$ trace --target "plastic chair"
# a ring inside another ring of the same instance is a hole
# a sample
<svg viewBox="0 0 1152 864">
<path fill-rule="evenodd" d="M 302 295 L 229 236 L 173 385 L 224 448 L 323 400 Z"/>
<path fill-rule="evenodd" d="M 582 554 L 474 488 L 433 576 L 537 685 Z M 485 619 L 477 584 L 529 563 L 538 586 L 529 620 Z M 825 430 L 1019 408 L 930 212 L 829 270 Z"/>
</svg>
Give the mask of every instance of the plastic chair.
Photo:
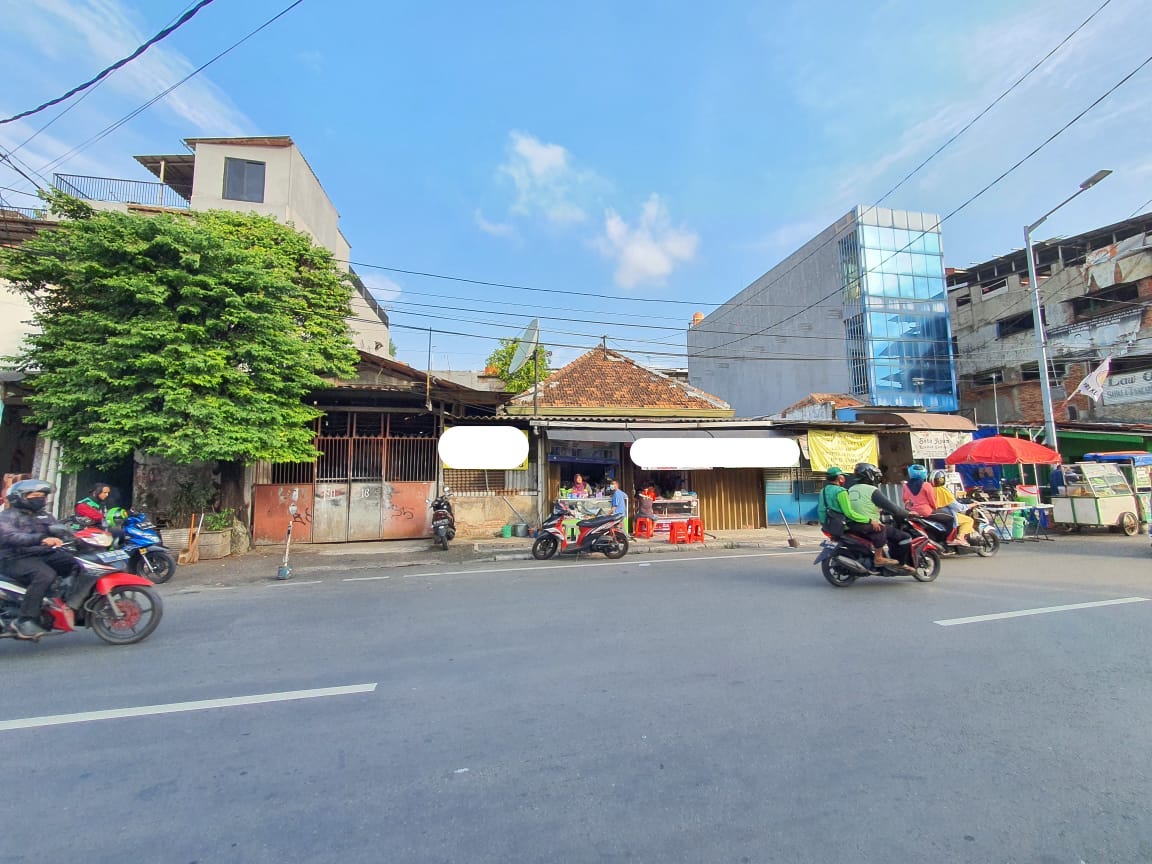
<svg viewBox="0 0 1152 864">
<path fill-rule="evenodd" d="M 702 519 L 698 518 L 690 518 L 687 523 L 687 534 L 689 543 L 704 543 L 704 531 Z"/>
<path fill-rule="evenodd" d="M 683 521 L 675 521 L 670 523 L 669 528 L 669 542 L 673 544 L 689 543 L 688 529 L 687 523 Z"/>
<path fill-rule="evenodd" d="M 654 535 L 654 521 L 646 517 L 637 517 L 635 521 L 634 532 L 634 536 L 638 538 L 651 539 Z"/>
</svg>

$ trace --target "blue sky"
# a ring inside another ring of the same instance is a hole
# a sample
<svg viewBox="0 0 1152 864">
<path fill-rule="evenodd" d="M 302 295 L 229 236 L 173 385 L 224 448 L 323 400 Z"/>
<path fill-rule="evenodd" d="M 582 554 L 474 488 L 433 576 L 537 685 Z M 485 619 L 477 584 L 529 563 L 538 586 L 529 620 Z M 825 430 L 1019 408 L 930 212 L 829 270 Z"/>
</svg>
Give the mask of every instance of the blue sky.
<svg viewBox="0 0 1152 864">
<path fill-rule="evenodd" d="M 608 344 L 654 365 L 684 365 L 684 329 L 694 309 L 713 309 L 854 205 L 874 202 L 1079 24 L 1101 1 L 911 3 L 797 2 L 655 2 L 559 4 L 309 0 L 149 110 L 56 167 L 51 163 L 283 8 L 289 0 L 217 0 L 175 35 L 109 80 L 15 155 L 39 171 L 151 179 L 130 157 L 139 153 L 181 152 L 180 138 L 211 135 L 291 134 L 337 205 L 354 261 L 563 292 L 516 291 L 358 268 L 388 302 L 400 359 L 424 368 L 428 343 L 427 327 L 473 335 L 431 334 L 435 368 L 478 369 L 500 335 L 514 335 L 536 314 L 561 363 L 608 335 Z M 1103 166 L 1117 173 L 1052 218 L 1040 236 L 1067 235 L 1128 217 L 1152 197 L 1152 152 L 1147 145 L 1152 94 L 1152 64 L 1005 181 L 943 226 L 947 265 L 960 266 L 1022 246 L 1022 226 L 1074 191 L 1078 182 Z M 1152 28 L 1144 0 L 1112 0 L 1087 27 L 1012 94 L 884 203 L 890 206 L 946 214 L 1038 144 L 1146 59 Z M 0 112 L 6 116 L 57 95 L 129 51 L 188 7 L 187 0 L 0 0 L 0 53 L 7 58 Z M 9 151 L 56 115 L 57 109 L 0 128 L 0 148 Z M 0 163 L 0 186 L 28 190 L 29 184 Z M 8 202 L 29 207 L 33 200 L 0 188 Z"/>
</svg>

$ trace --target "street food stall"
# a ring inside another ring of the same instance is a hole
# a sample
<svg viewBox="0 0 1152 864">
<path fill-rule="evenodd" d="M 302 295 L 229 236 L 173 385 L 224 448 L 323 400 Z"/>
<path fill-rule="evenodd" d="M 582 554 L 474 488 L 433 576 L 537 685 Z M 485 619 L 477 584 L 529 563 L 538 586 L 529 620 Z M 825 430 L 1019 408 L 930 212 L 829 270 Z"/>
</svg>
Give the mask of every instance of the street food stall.
<svg viewBox="0 0 1152 864">
<path fill-rule="evenodd" d="M 1135 494 L 1138 507 L 1137 515 L 1141 523 L 1152 523 L 1152 453 L 1137 451 L 1110 451 L 1085 454 L 1084 461 L 1116 464 L 1119 467 Z"/>
<path fill-rule="evenodd" d="M 1016 465 L 1022 479 L 1024 465 L 1032 465 L 1034 475 L 1038 476 L 1035 465 L 1059 465 L 1062 459 L 1057 451 L 1026 439 L 997 435 L 973 441 L 960 447 L 946 458 L 947 465 L 1001 466 Z M 1054 506 L 1038 503 L 1038 488 L 1031 501 L 1002 501 L 981 503 L 982 508 L 988 513 L 1002 540 L 1024 539 L 1026 524 L 1032 525 L 1031 539 L 1040 539 L 1041 533 L 1048 540 L 1045 530 L 1047 512 Z"/>
<path fill-rule="evenodd" d="M 1064 481 L 1065 494 L 1052 496 L 1053 518 L 1056 524 L 1069 530 L 1077 530 L 1085 526 L 1115 528 L 1132 537 L 1139 532 L 1141 507 L 1138 497 L 1118 465 L 1112 462 L 1083 461 L 1061 467 Z"/>
</svg>

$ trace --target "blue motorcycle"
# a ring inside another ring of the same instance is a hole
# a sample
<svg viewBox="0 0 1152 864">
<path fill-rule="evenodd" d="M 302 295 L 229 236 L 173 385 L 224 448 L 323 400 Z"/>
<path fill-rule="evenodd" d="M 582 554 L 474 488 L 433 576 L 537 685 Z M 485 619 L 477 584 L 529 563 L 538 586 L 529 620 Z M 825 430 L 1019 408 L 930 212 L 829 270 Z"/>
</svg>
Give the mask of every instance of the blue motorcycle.
<svg viewBox="0 0 1152 864">
<path fill-rule="evenodd" d="M 165 583 L 171 579 L 177 568 L 177 562 L 168 549 L 163 546 L 159 531 L 146 514 L 138 511 L 117 509 L 108 512 L 107 522 L 121 529 L 122 533 L 118 540 L 118 548 L 127 554 L 131 571 L 157 584 Z"/>
</svg>

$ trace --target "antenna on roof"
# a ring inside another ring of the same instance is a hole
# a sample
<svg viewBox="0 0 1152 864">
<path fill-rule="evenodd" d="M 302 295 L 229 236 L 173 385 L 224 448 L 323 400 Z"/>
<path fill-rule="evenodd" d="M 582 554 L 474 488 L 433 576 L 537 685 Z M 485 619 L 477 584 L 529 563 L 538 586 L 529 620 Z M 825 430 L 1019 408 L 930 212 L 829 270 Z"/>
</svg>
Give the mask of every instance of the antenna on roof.
<svg viewBox="0 0 1152 864">
<path fill-rule="evenodd" d="M 518 345 L 509 366 L 509 375 L 512 375 L 522 367 L 530 356 L 533 361 L 534 374 L 533 381 L 533 417 L 537 415 L 538 397 L 538 366 L 539 326 L 538 319 L 534 318 L 529 324 L 518 341 Z"/>
</svg>

